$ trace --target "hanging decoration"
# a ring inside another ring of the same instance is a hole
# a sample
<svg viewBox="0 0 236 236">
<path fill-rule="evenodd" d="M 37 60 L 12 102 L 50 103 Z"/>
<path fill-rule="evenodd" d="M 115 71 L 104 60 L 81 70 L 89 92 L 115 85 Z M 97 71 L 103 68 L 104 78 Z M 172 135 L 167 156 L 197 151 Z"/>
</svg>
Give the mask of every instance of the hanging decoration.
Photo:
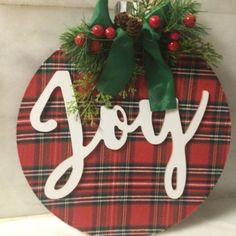
<svg viewBox="0 0 236 236">
<path fill-rule="evenodd" d="M 222 87 L 211 67 L 217 65 L 222 58 L 214 49 L 212 45 L 204 40 L 207 30 L 199 21 L 200 4 L 193 0 L 137 0 L 130 2 L 123 1 L 119 2 L 115 16 L 111 20 L 108 8 L 108 0 L 98 0 L 91 20 L 70 29 L 61 36 L 62 46 L 47 59 L 40 67 L 29 84 L 22 101 L 17 122 L 17 147 L 23 171 L 33 191 L 46 208 L 60 219 L 80 231 L 89 235 L 112 236 L 147 236 L 162 232 L 180 222 L 195 212 L 206 199 L 219 180 L 225 165 L 230 147 L 231 131 L 230 110 Z"/>
<path fill-rule="evenodd" d="M 61 36 L 62 45 L 62 49 L 67 56 L 71 57 L 74 64 L 77 70 L 81 75 L 80 79 L 74 82 L 74 87 L 76 95 L 76 105 L 74 101 L 68 104 L 71 113 L 77 112 L 81 115 L 83 121 L 92 123 L 98 114 L 99 106 L 104 105 L 111 108 L 111 100 L 116 96 L 120 96 L 125 97 L 134 95 L 135 91 L 135 87 L 134 82 L 138 76 L 145 75 L 149 94 L 150 107 L 152 111 L 166 111 L 176 108 L 176 103 L 174 89 L 174 80 L 171 68 L 182 55 L 189 55 L 196 56 L 201 58 L 211 65 L 216 65 L 221 58 L 210 43 L 204 41 L 204 37 L 207 33 L 206 28 L 197 21 L 197 16 L 200 11 L 200 4 L 193 0 L 164 0 L 152 1 L 142 0 L 133 2 L 129 12 L 121 12 L 116 15 L 114 21 L 111 20 L 108 8 L 108 0 L 99 0 L 95 8 L 94 14 L 90 22 L 83 22 L 78 26 L 72 28 Z M 87 93 L 80 93 L 81 86 Z M 90 90 L 86 89 L 90 86 Z"/>
</svg>

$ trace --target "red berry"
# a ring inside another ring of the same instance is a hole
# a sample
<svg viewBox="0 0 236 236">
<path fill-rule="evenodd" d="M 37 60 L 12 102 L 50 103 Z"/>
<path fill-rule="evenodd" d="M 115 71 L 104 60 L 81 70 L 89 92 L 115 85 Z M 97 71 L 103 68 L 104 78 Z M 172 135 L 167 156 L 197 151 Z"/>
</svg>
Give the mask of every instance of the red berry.
<svg viewBox="0 0 236 236">
<path fill-rule="evenodd" d="M 103 26 L 101 25 L 94 25 L 92 28 L 92 32 L 95 37 L 100 38 L 104 36 L 105 32 L 105 30 Z"/>
<path fill-rule="evenodd" d="M 179 50 L 180 46 L 178 42 L 176 41 L 172 41 L 174 42 L 170 42 L 168 45 L 168 50 L 171 52 L 175 52 Z"/>
<path fill-rule="evenodd" d="M 86 38 L 84 34 L 83 33 L 79 33 L 74 39 L 75 44 L 79 47 L 81 47 L 85 44 L 86 40 Z"/>
<path fill-rule="evenodd" d="M 92 41 L 90 45 L 90 51 L 95 54 L 97 54 L 101 51 L 102 47 L 102 43 L 100 41 L 96 40 L 94 41 Z"/>
<path fill-rule="evenodd" d="M 107 39 L 114 39 L 116 36 L 116 30 L 112 27 L 110 27 L 105 30 L 105 34 Z"/>
<path fill-rule="evenodd" d="M 176 41 L 178 41 L 180 39 L 181 35 L 179 32 L 175 31 L 176 32 L 171 32 L 169 36 L 170 39 Z"/>
<path fill-rule="evenodd" d="M 149 25 L 154 29 L 156 29 L 160 27 L 161 25 L 161 20 L 159 16 L 155 15 L 151 17 L 150 17 L 149 21 Z"/>
<path fill-rule="evenodd" d="M 191 13 L 188 14 L 184 17 L 183 22 L 185 26 L 191 28 L 195 26 L 196 24 L 197 19 L 196 16 L 195 16 Z"/>
</svg>

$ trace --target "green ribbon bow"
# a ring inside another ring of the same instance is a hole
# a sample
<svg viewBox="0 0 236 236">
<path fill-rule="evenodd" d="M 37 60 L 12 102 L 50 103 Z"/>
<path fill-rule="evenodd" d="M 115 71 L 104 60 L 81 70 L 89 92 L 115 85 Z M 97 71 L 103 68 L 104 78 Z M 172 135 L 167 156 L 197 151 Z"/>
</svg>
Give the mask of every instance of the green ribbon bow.
<svg viewBox="0 0 236 236">
<path fill-rule="evenodd" d="M 161 30 L 155 30 L 151 28 L 148 22 L 149 18 L 154 15 L 158 15 L 161 19 L 161 22 L 165 22 L 165 12 L 168 11 L 169 5 L 167 4 L 156 9 L 147 16 L 141 33 L 141 41 L 144 51 L 144 58 L 145 76 L 148 86 L 148 91 L 151 109 L 153 111 L 163 111 L 175 109 L 177 106 L 174 89 L 174 79 L 171 70 L 162 57 L 159 43 L 161 36 Z M 108 58 L 104 66 L 99 80 L 97 84 L 97 88 L 100 92 L 114 96 L 124 89 L 130 80 L 135 69 L 135 57 L 134 40 L 121 28 L 117 28 L 117 36 L 113 41 Z M 106 27 L 112 26 L 113 25 L 109 15 L 108 0 L 98 0 L 90 25 L 100 24 Z"/>
</svg>

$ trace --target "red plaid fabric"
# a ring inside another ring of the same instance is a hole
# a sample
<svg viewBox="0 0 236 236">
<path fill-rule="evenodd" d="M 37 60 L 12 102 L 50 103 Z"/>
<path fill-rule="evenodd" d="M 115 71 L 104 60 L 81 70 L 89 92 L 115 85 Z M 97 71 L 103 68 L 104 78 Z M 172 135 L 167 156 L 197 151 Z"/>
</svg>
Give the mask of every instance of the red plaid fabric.
<svg viewBox="0 0 236 236">
<path fill-rule="evenodd" d="M 215 75 L 206 63 L 196 58 L 188 57 L 183 57 L 173 71 L 175 76 L 176 94 L 180 103 L 180 112 L 183 129 L 186 130 L 195 113 L 200 102 L 203 90 L 209 91 L 210 99 L 208 107 L 203 120 L 196 134 L 186 147 L 187 157 L 187 184 L 183 196 L 177 200 L 170 199 L 166 194 L 164 187 L 164 172 L 170 156 L 172 145 L 171 136 L 162 145 L 154 146 L 147 142 L 140 130 L 130 134 L 126 145 L 119 151 L 108 150 L 102 143 L 95 150 L 85 161 L 84 173 L 78 186 L 73 193 L 63 199 L 57 200 L 49 200 L 44 194 L 44 187 L 47 179 L 56 166 L 72 154 L 71 140 L 65 112 L 65 108 L 60 89 L 55 90 L 44 112 L 42 119 L 46 120 L 52 118 L 58 121 L 59 125 L 57 129 L 49 133 L 39 133 L 32 128 L 29 119 L 29 114 L 33 106 L 55 72 L 59 70 L 66 70 L 70 72 L 73 79 L 77 77 L 75 69 L 68 58 L 63 55 L 61 51 L 57 51 L 43 64 L 30 83 L 23 98 L 19 114 L 17 129 L 17 140 L 20 159 L 24 173 L 34 192 L 46 207 L 60 219 L 83 232 L 93 235 L 111 236 L 130 235 L 147 235 L 164 231 L 171 226 L 180 222 L 194 212 L 207 197 L 217 182 L 224 167 L 229 149 L 231 124 L 229 110 L 223 90 Z M 129 122 L 133 121 L 138 113 L 138 103 L 141 98 L 148 98 L 144 79 L 140 78 L 137 82 L 138 91 L 136 96 L 124 101 L 117 99 L 114 103 L 121 105 L 128 115 Z M 156 133 L 162 128 L 164 113 L 159 112 L 153 115 L 153 123 Z M 87 143 L 94 136 L 97 127 L 84 127 L 84 138 Z M 68 177 L 68 172 L 57 185 L 62 185 Z"/>
</svg>

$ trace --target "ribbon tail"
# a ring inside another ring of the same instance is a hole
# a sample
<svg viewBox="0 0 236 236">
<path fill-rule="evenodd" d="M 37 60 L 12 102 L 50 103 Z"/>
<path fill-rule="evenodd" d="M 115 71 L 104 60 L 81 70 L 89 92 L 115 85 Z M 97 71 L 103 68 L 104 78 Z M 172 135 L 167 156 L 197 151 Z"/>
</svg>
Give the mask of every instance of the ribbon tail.
<svg viewBox="0 0 236 236">
<path fill-rule="evenodd" d="M 110 19 L 108 4 L 108 0 L 97 0 L 97 2 L 93 15 L 89 24 L 90 27 L 94 26 L 95 24 L 99 24 L 105 27 L 108 27 L 113 25 L 112 22 L 111 17 Z"/>
<path fill-rule="evenodd" d="M 152 37 L 151 31 L 144 31 L 143 36 L 144 58 L 144 62 L 148 87 L 149 98 L 150 102 L 151 110 L 154 111 L 164 111 L 174 109 L 176 109 L 177 105 L 176 96 L 175 98 L 174 80 L 172 72 L 168 65 L 165 62 L 161 54 L 161 51 L 158 43 L 156 39 Z"/>
<path fill-rule="evenodd" d="M 152 111 L 164 111 L 174 109 L 176 109 L 177 105 L 175 94 L 174 80 L 172 72 L 168 65 L 165 62 L 162 56 L 160 48 L 159 43 L 161 36 L 161 30 L 164 26 L 166 17 L 166 12 L 168 12 L 171 6 L 171 3 L 167 1 L 162 3 L 159 8 L 153 10 L 146 18 L 143 29 L 142 34 L 142 41 L 144 49 L 144 62 L 149 95 L 150 105 Z M 161 19 L 162 24 L 159 30 L 153 30 L 148 23 L 148 19 L 153 15 L 158 15 Z"/>
<path fill-rule="evenodd" d="M 104 65 L 101 75 L 99 79 L 96 87 L 100 92 L 105 93 L 109 95 L 114 96 L 124 89 L 127 84 L 132 77 L 135 67 L 134 45 L 133 40 L 129 36 L 123 29 L 119 28 L 117 31 L 117 37 L 113 42 L 111 48 L 108 58 Z"/>
</svg>

